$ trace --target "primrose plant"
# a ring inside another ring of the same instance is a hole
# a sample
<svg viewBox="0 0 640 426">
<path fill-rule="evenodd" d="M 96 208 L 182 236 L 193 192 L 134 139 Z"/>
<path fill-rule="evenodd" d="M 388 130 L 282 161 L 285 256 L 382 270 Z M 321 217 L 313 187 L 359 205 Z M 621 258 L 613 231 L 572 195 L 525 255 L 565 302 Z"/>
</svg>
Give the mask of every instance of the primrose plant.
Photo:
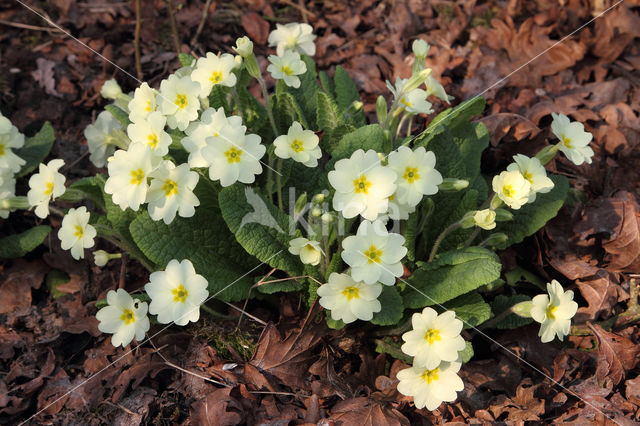
<svg viewBox="0 0 640 426">
<path fill-rule="evenodd" d="M 246 36 L 236 41 L 236 55 L 207 53 L 203 58 L 180 55 L 182 67 L 154 88 L 143 82 L 132 94 L 124 94 L 114 79 L 103 84 L 102 96 L 113 101 L 85 131 L 92 163 L 105 172 L 65 185 L 62 159 L 42 164 L 54 139 L 49 125 L 25 144 L 24 137 L 5 117 L 0 117 L 0 215 L 5 219 L 13 209 L 32 209 L 43 220 L 51 212 L 64 216 L 58 235 L 62 247 L 80 260 L 98 236 L 119 249 L 114 253 L 94 251 L 95 265 L 102 266 L 125 253 L 141 262 L 151 273 L 147 284 L 132 296 L 122 289 L 109 291 L 97 314 L 100 330 L 111 335 L 115 346 L 142 340 L 150 326 L 149 315 L 156 323 L 183 325 L 199 320 L 201 304 L 257 298 L 275 302 L 274 292 L 300 292 L 308 306 L 318 302 L 325 309 L 328 326 L 338 329 L 358 320 L 379 326 L 377 349 L 413 364 L 398 373 L 398 391 L 414 398 L 415 406 L 432 410 L 464 388 L 457 371 L 473 356 L 472 344 L 463 338 L 464 329 L 483 327 L 513 328 L 537 321 L 543 343 L 567 336 L 578 305 L 556 280 L 549 284 L 545 295 L 526 285 L 505 290 L 500 261 L 496 253 L 534 233 L 557 214 L 568 192 L 568 179 L 547 173 L 545 167 L 559 151 L 577 165 L 591 162 L 590 134 L 562 114 L 553 114 L 552 133 L 560 140 L 531 157 L 520 154 L 497 176 L 481 175 L 481 154 L 490 141 L 486 126 L 469 120 L 483 112 L 484 100 L 477 96 L 430 118 L 428 126 L 416 134 L 415 117 L 434 114 L 434 102 L 447 105 L 452 99 L 425 66 L 429 45 L 420 39 L 413 43 L 414 63 L 411 76 L 388 83 L 390 97 L 379 96 L 375 108 L 378 122 L 368 125 L 356 85 L 340 65 L 331 76 L 315 68 L 315 36 L 308 24 L 277 25 L 268 40 L 277 53 L 268 57 L 269 85 Z M 52 229 L 45 224 L 10 238 L 2 257 L 21 256 L 20 248 L 34 249 Z M 27 197 L 15 196 L 15 180 L 39 166 L 38 172 L 30 177 Z M 55 200 L 87 205 L 63 210 L 49 205 Z M 247 88 L 254 83 L 263 96 L 256 99 Z"/>
</svg>

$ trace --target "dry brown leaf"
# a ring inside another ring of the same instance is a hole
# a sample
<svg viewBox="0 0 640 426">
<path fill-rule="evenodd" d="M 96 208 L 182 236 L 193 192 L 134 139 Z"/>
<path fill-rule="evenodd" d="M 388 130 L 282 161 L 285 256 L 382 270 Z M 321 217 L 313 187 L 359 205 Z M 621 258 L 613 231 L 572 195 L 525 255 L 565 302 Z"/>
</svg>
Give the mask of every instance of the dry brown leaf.
<svg viewBox="0 0 640 426">
<path fill-rule="evenodd" d="M 390 406 L 386 406 L 372 399 L 364 397 L 358 397 L 345 400 L 339 402 L 330 410 L 331 414 L 328 419 L 339 423 L 337 424 L 350 425 L 371 426 L 386 425 L 392 426 L 407 425 L 411 424 L 405 416 L 395 409 Z"/>
<path fill-rule="evenodd" d="M 192 404 L 190 412 L 192 424 L 203 425 L 207 426 L 212 425 L 218 426 L 235 425 L 241 423 L 246 415 L 241 404 L 234 398 L 230 396 L 231 388 L 222 388 L 212 392 L 204 398 Z"/>
<path fill-rule="evenodd" d="M 241 23 L 247 34 L 254 42 L 260 45 L 266 44 L 269 33 L 269 23 L 258 14 L 255 12 L 249 12 L 242 14 Z"/>
<path fill-rule="evenodd" d="M 496 147 L 505 136 L 510 135 L 517 141 L 527 138 L 531 139 L 537 135 L 541 130 L 536 124 L 524 117 L 518 114 L 508 113 L 498 113 L 485 117 L 480 120 L 486 125 L 489 130 L 491 145 Z"/>
<path fill-rule="evenodd" d="M 598 340 L 599 344 L 598 350 L 602 353 L 608 364 L 607 377 L 611 379 L 613 385 L 617 385 L 625 376 L 626 372 L 632 369 L 637 364 L 640 351 L 640 346 L 631 341 L 629 338 L 616 334 L 607 331 L 597 324 L 586 323 Z"/>
<path fill-rule="evenodd" d="M 24 315 L 31 305 L 32 298 L 31 293 L 31 288 L 39 288 L 43 281 L 45 275 L 49 268 L 42 261 L 27 262 L 21 259 L 16 261 L 14 265 L 4 276 L 4 280 L 0 286 L 0 314 L 5 314 L 12 313 L 15 315 Z"/>
</svg>

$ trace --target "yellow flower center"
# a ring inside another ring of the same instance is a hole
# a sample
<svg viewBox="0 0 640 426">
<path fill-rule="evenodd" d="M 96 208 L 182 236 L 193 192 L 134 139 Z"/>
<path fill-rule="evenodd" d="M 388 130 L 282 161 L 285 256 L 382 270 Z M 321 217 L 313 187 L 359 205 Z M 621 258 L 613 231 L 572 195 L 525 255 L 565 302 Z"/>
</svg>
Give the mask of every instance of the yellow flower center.
<svg viewBox="0 0 640 426">
<path fill-rule="evenodd" d="M 82 238 L 84 234 L 84 230 L 81 226 L 77 225 L 75 225 L 74 230 L 75 228 L 74 236 L 75 236 L 79 239 L 81 239 Z"/>
<path fill-rule="evenodd" d="M 152 110 L 151 101 L 147 101 L 145 111 L 147 112 L 151 112 Z"/>
<path fill-rule="evenodd" d="M 388 198 L 389 201 L 393 201 L 395 198 L 395 193 L 390 196 Z"/>
<path fill-rule="evenodd" d="M 412 103 L 408 101 L 407 101 L 405 97 L 403 97 L 400 102 L 402 104 L 406 106 L 404 107 L 411 107 L 412 105 Z"/>
<path fill-rule="evenodd" d="M 563 133 L 561 136 L 562 143 L 568 148 L 572 148 L 571 141 L 571 139 L 567 138 Z"/>
<path fill-rule="evenodd" d="M 356 287 L 351 286 L 346 288 L 342 291 L 342 295 L 346 297 L 348 301 L 350 301 L 355 298 L 358 299 L 359 297 L 359 289 Z"/>
<path fill-rule="evenodd" d="M 224 153 L 227 158 L 228 163 L 239 163 L 241 158 L 241 155 L 243 151 L 235 148 L 236 147 L 232 147 L 227 151 Z"/>
<path fill-rule="evenodd" d="M 163 192 L 164 191 L 167 198 L 178 193 L 178 186 L 176 182 L 169 179 L 166 179 L 162 188 Z"/>
<path fill-rule="evenodd" d="M 412 183 L 417 180 L 420 179 L 420 176 L 417 168 L 407 167 L 406 168 L 403 177 L 406 180 L 410 183 Z"/>
<path fill-rule="evenodd" d="M 177 94 L 174 102 L 180 109 L 184 109 L 188 104 L 187 96 L 183 94 Z"/>
<path fill-rule="evenodd" d="M 149 134 L 147 138 L 148 142 L 147 142 L 149 146 L 153 149 L 155 149 L 157 146 L 159 141 L 157 135 L 154 133 L 150 134 Z"/>
<path fill-rule="evenodd" d="M 135 315 L 133 311 L 128 309 L 124 309 L 122 314 L 120 318 L 125 324 L 126 325 L 128 325 L 134 322 L 135 322 Z"/>
<path fill-rule="evenodd" d="M 525 171 L 523 174 L 523 177 L 527 180 L 532 184 L 533 184 L 533 175 L 529 171 Z"/>
<path fill-rule="evenodd" d="M 362 193 L 367 194 L 368 192 L 369 187 L 371 186 L 371 182 L 367 180 L 365 175 L 361 175 L 361 176 L 353 181 L 354 186 L 356 194 L 357 193 Z"/>
<path fill-rule="evenodd" d="M 143 170 L 139 168 L 136 170 L 132 170 L 131 173 L 132 178 L 130 182 L 132 184 L 136 185 L 140 185 L 145 179 L 145 174 Z"/>
<path fill-rule="evenodd" d="M 188 294 L 187 290 L 186 290 L 182 284 L 181 283 L 178 287 L 172 290 L 172 294 L 174 295 L 174 302 L 179 302 L 184 303 Z"/>
<path fill-rule="evenodd" d="M 209 79 L 211 83 L 215 84 L 214 85 L 219 83 L 222 81 L 223 77 L 223 75 L 221 71 L 213 71 Z"/>
<path fill-rule="evenodd" d="M 428 329 L 425 334 L 424 338 L 430 345 L 436 342 L 441 340 L 440 331 L 436 329 Z"/>
<path fill-rule="evenodd" d="M 556 318 L 555 315 L 556 312 L 558 308 L 558 306 L 555 306 L 551 304 L 547 307 L 546 312 L 546 317 L 553 320 Z"/>
<path fill-rule="evenodd" d="M 293 35 L 289 35 L 286 41 L 288 47 L 292 48 L 296 46 L 298 42 L 297 38 Z"/>
<path fill-rule="evenodd" d="M 432 370 L 425 370 L 421 376 L 420 377 L 428 384 L 432 383 L 434 381 L 438 381 L 439 379 L 439 368 L 436 368 Z"/>
<path fill-rule="evenodd" d="M 52 194 L 54 187 L 54 183 L 52 182 L 47 182 L 46 184 L 46 188 L 44 192 L 44 194 L 48 196 Z"/>
<path fill-rule="evenodd" d="M 285 65 L 281 67 L 281 72 L 286 75 L 289 76 L 290 76 L 293 74 L 293 70 L 287 65 Z"/>
<path fill-rule="evenodd" d="M 297 139 L 293 139 L 295 140 L 291 143 L 291 147 L 293 151 L 297 153 L 305 150 L 304 149 L 303 143 L 299 140 Z"/>
<path fill-rule="evenodd" d="M 513 185 L 505 185 L 502 190 L 504 195 L 507 197 L 512 197 L 515 192 L 512 186 Z"/>
<path fill-rule="evenodd" d="M 370 264 L 379 262 L 379 260 L 383 253 L 383 251 L 378 249 L 373 245 L 371 245 L 367 251 L 363 254 L 368 258 L 368 263 Z"/>
<path fill-rule="evenodd" d="M 0 144 L 0 156 L 4 156 L 5 154 L 5 144 Z"/>
</svg>

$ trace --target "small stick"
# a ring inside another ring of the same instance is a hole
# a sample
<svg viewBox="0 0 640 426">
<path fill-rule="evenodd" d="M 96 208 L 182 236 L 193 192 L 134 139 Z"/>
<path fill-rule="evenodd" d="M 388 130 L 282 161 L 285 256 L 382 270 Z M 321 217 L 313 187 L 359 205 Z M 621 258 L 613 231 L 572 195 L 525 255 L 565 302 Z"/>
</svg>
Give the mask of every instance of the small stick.
<svg viewBox="0 0 640 426">
<path fill-rule="evenodd" d="M 0 24 L 18 28 L 32 30 L 37 31 L 50 32 L 48 33 L 55 32 L 62 33 L 64 32 L 56 28 L 46 27 L 35 26 L 21 23 L 13 22 L 4 20 L 0 20 Z"/>
<path fill-rule="evenodd" d="M 137 77 L 139 80 L 143 80 L 143 75 L 141 65 L 140 41 L 141 19 L 141 0 L 136 0 L 136 23 L 134 37 L 134 43 L 135 57 Z"/>
<path fill-rule="evenodd" d="M 176 23 L 172 4 L 172 0 L 166 0 L 167 2 L 169 16 L 170 24 L 173 35 L 174 47 L 178 56 L 180 53 L 180 44 L 179 40 L 177 27 Z"/>
<path fill-rule="evenodd" d="M 199 36 L 205 25 L 208 14 L 208 12 L 212 0 L 206 0 L 205 6 L 203 10 L 201 20 L 194 36 L 191 41 L 191 46 L 195 45 Z"/>
</svg>

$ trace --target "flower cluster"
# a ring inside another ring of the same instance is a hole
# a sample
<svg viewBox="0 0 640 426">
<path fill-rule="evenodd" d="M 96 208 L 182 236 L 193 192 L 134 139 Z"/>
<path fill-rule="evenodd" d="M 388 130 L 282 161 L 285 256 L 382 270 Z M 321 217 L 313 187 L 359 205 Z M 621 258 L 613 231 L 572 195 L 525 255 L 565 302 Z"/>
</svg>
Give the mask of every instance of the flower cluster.
<svg viewBox="0 0 640 426">
<path fill-rule="evenodd" d="M 0 114 L 0 218 L 7 218 L 12 210 L 11 200 L 15 198 L 15 187 L 16 181 L 15 176 L 26 163 L 26 161 L 17 155 L 14 151 L 23 147 L 25 139 L 23 134 L 11 123 L 9 119 Z"/>
</svg>

